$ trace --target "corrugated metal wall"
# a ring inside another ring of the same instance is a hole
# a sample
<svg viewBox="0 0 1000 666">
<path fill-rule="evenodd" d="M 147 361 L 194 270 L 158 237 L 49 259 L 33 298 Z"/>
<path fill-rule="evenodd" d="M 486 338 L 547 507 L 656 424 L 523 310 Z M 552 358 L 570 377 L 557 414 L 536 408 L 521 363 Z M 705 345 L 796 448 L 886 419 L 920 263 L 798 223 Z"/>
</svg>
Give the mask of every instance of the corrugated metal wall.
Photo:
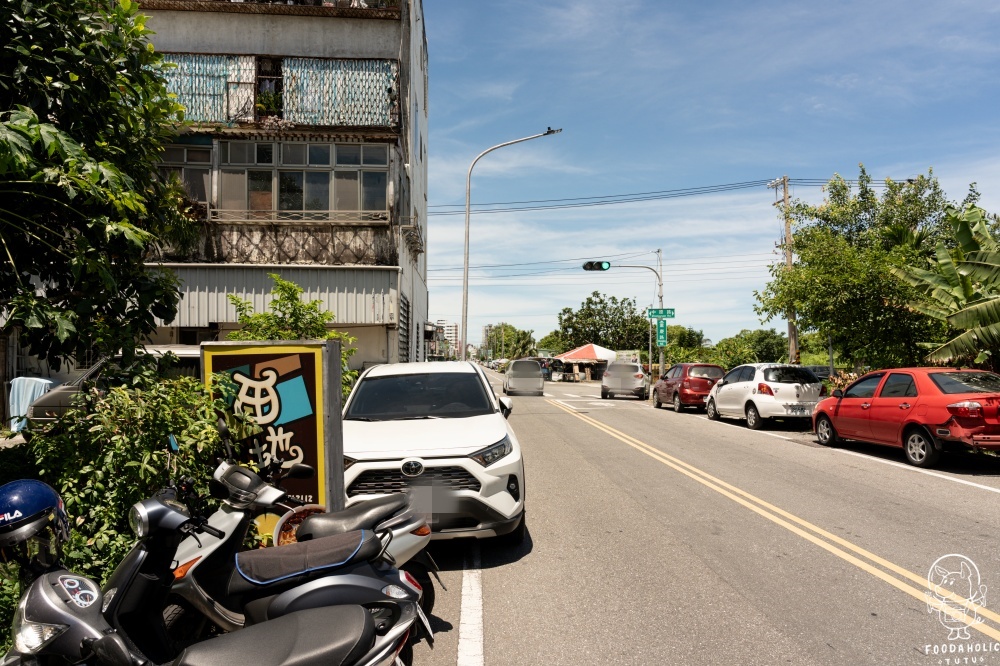
<svg viewBox="0 0 1000 666">
<path fill-rule="evenodd" d="M 274 284 L 267 274 L 274 273 L 304 288 L 302 298 L 309 301 L 320 300 L 323 308 L 335 313 L 337 323 L 347 325 L 372 324 L 395 325 L 398 319 L 399 273 L 395 267 L 385 269 L 334 267 L 258 266 L 191 264 L 168 264 L 180 280 L 182 297 L 174 322 L 158 322 L 159 326 L 206 327 L 212 322 L 237 322 L 236 309 L 228 302 L 227 295 L 233 294 L 251 302 L 257 313 L 268 309 Z"/>
</svg>

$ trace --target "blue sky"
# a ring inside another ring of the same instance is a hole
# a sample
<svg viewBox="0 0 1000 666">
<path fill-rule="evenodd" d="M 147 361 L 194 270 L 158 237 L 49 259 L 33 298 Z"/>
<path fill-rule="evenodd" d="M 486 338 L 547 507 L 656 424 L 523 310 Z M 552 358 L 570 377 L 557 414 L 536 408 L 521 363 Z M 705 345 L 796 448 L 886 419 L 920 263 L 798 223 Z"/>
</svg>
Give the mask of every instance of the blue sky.
<svg viewBox="0 0 1000 666">
<path fill-rule="evenodd" d="M 978 182 L 984 208 L 1000 213 L 1000 122 L 1000 6 L 993 2 L 665 2 L 658 0 L 503 1 L 423 0 L 429 53 L 429 200 L 428 267 L 431 320 L 460 321 L 466 171 L 477 154 L 491 146 L 558 127 L 563 133 L 496 150 L 478 162 L 472 174 L 472 206 L 558 199 L 570 204 L 585 198 L 677 190 L 781 178 L 855 177 L 862 162 L 875 179 L 904 179 L 933 169 L 950 199 L 962 200 L 971 182 Z M 783 320 L 761 324 L 753 310 L 755 290 L 764 288 L 782 231 L 773 190 L 760 186 L 728 192 L 611 205 L 473 214 L 471 221 L 468 341 L 479 343 L 483 324 L 507 321 L 540 337 L 557 328 L 557 313 L 564 307 L 577 308 L 592 291 L 635 299 L 641 308 L 656 303 L 655 274 L 641 268 L 584 273 L 579 267 L 587 257 L 655 267 L 654 249 L 664 250 L 664 305 L 676 309 L 675 323 L 699 329 L 716 342 L 745 328 L 786 327 Z M 796 187 L 791 195 L 809 201 L 822 201 L 820 188 Z"/>
</svg>

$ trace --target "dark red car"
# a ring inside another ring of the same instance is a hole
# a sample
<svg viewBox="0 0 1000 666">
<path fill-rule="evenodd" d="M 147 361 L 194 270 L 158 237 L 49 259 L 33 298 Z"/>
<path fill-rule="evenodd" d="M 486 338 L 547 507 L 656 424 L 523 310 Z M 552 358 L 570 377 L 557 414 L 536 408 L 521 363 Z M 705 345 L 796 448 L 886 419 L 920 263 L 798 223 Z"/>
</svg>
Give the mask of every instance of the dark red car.
<svg viewBox="0 0 1000 666">
<path fill-rule="evenodd" d="M 942 450 L 952 447 L 962 447 L 977 450 L 1000 450 L 1000 375 L 991 372 L 971 369 L 937 368 L 903 368 L 867 373 L 842 391 L 838 390 L 818 403 L 813 413 L 813 427 L 819 443 L 833 446 L 843 438 L 903 448 L 907 461 L 918 467 L 931 467 L 939 460 Z"/>
<path fill-rule="evenodd" d="M 721 366 L 701 363 L 680 363 L 673 366 L 661 376 L 653 388 L 654 404 L 657 409 L 664 403 L 671 403 L 676 413 L 687 407 L 704 407 L 708 394 L 717 381 L 723 377 L 725 370 Z"/>
</svg>

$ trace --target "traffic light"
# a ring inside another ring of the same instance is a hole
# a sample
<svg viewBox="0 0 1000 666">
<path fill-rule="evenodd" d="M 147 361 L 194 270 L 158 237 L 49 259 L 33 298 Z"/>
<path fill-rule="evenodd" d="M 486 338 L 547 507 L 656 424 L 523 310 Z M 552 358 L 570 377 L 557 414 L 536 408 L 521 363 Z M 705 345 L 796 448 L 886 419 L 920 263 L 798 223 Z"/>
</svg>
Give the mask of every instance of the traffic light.
<svg viewBox="0 0 1000 666">
<path fill-rule="evenodd" d="M 589 271 L 605 271 L 610 269 L 611 263 L 607 261 L 588 261 L 583 264 L 583 269 Z"/>
</svg>

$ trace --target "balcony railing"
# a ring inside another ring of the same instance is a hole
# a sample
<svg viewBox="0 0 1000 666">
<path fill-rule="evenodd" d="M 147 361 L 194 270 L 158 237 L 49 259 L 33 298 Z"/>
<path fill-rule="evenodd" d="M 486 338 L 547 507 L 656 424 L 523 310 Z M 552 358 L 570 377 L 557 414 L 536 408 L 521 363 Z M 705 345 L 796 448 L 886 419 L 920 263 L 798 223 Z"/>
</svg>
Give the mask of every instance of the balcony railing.
<svg viewBox="0 0 1000 666">
<path fill-rule="evenodd" d="M 262 5 L 273 5 L 276 10 L 279 6 L 308 7 L 321 7 L 337 11 L 334 15 L 357 17 L 381 18 L 394 19 L 399 18 L 400 8 L 402 0 L 139 0 L 140 7 L 145 9 L 176 10 L 227 11 L 258 13 Z"/>
<path fill-rule="evenodd" d="M 389 215 L 387 211 L 358 210 L 354 211 L 337 210 L 333 211 L 285 211 L 263 210 L 230 210 L 209 208 L 207 218 L 209 222 L 231 225 L 250 225 L 271 224 L 301 226 L 329 225 L 346 226 L 389 226 Z"/>
</svg>

